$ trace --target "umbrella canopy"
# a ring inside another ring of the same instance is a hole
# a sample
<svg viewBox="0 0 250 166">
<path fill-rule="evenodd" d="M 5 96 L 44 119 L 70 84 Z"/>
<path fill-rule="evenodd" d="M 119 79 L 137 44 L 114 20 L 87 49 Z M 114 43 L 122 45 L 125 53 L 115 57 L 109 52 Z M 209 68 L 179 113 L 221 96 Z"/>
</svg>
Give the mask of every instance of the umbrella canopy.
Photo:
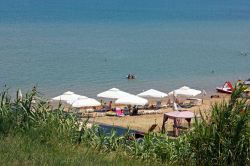
<svg viewBox="0 0 250 166">
<path fill-rule="evenodd" d="M 92 98 L 89 98 L 85 96 L 80 96 L 78 99 L 72 102 L 69 102 L 69 104 L 73 105 L 71 106 L 76 108 L 85 107 L 90 107 L 99 106 L 102 104 L 96 100 Z"/>
<path fill-rule="evenodd" d="M 135 95 L 127 95 L 127 96 L 120 98 L 115 101 L 115 104 L 119 104 L 130 105 L 139 105 L 143 106 L 147 104 L 148 102 L 149 101 L 145 99 Z"/>
<path fill-rule="evenodd" d="M 104 92 L 98 94 L 97 97 L 112 99 L 116 99 L 128 96 L 128 95 L 132 95 L 128 93 L 120 90 L 116 88 L 111 88 L 113 89 L 110 89 Z"/>
<path fill-rule="evenodd" d="M 80 95 L 78 95 L 78 97 L 74 100 L 69 100 L 68 99 L 67 104 L 73 105 L 72 104 L 78 100 L 83 99 L 87 99 L 88 97 Z"/>
<path fill-rule="evenodd" d="M 184 86 L 180 88 L 175 90 L 168 93 L 168 95 L 181 96 L 186 96 L 188 97 L 192 96 L 192 97 L 197 95 L 201 93 L 201 92 L 200 90 L 192 89 L 186 86 Z"/>
<path fill-rule="evenodd" d="M 167 94 L 154 89 L 150 89 L 141 93 L 137 94 L 137 96 L 148 98 L 164 98 L 168 96 Z"/>
<path fill-rule="evenodd" d="M 166 115 L 170 118 L 194 118 L 195 116 L 196 115 L 192 112 L 188 111 L 172 111 L 174 112 L 169 112 L 164 114 Z"/>
<path fill-rule="evenodd" d="M 52 98 L 52 101 L 58 101 L 71 102 L 77 100 L 80 96 L 80 95 L 73 93 L 75 92 L 68 91 L 59 96 Z"/>
</svg>

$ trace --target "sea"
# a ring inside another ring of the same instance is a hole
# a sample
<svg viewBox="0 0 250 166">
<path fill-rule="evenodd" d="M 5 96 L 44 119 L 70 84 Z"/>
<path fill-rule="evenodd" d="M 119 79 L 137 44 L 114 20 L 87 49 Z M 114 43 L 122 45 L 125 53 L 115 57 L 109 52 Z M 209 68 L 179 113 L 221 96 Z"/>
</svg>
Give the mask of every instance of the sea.
<svg viewBox="0 0 250 166">
<path fill-rule="evenodd" d="M 39 0 L 0 0 L 0 90 L 8 88 L 12 94 L 19 88 L 23 91 L 31 90 L 33 86 L 37 87 L 38 91 L 49 98 L 70 90 L 78 94 L 93 97 L 97 94 L 113 87 L 135 94 L 153 88 L 164 92 L 168 92 L 185 85 L 197 89 L 202 89 L 213 92 L 216 86 L 222 86 L 225 81 L 236 81 L 250 78 L 250 0 Z M 126 77 L 129 73 L 134 74 L 136 79 L 127 81 Z"/>
</svg>

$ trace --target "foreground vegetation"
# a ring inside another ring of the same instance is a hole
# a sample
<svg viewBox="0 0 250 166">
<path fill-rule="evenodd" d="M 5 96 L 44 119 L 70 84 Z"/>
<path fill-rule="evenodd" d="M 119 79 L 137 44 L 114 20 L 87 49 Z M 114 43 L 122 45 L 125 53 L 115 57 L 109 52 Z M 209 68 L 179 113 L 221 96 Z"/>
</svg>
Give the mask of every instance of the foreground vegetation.
<svg viewBox="0 0 250 166">
<path fill-rule="evenodd" d="M 3 165 L 23 164 L 28 165 L 140 165 L 225 165 L 249 165 L 250 133 L 250 109 L 245 100 L 241 98 L 244 87 L 237 87 L 233 94 L 229 102 L 224 102 L 213 105 L 211 109 L 211 116 L 202 116 L 195 121 L 193 130 L 175 140 L 170 139 L 164 135 L 154 134 L 147 134 L 143 140 L 131 140 L 131 135 L 127 134 L 120 136 L 116 135 L 115 131 L 108 134 L 102 132 L 99 128 L 95 126 L 91 129 L 87 128 L 85 122 L 79 132 L 80 123 L 74 115 L 64 113 L 62 108 L 52 109 L 39 95 L 34 89 L 23 97 L 19 97 L 18 92 L 15 100 L 11 99 L 6 90 L 1 93 L 0 106 L 0 164 Z"/>
</svg>

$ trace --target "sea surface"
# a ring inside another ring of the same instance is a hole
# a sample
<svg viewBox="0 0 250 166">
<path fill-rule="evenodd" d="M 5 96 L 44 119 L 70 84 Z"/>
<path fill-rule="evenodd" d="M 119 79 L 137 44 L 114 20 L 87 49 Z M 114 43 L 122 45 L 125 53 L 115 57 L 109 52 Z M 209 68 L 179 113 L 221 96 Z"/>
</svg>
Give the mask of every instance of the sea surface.
<svg viewBox="0 0 250 166">
<path fill-rule="evenodd" d="M 250 78 L 250 0 L 244 0 L 52 0 L 44 0 L 40 1 L 34 0 L 0 0 L 0 89 L 4 89 L 5 84 L 13 93 L 18 87 L 25 91 L 36 85 L 39 91 L 48 97 L 52 97 L 69 90 L 91 97 L 96 97 L 96 94 L 110 88 L 115 87 L 134 94 L 152 88 L 167 92 L 185 85 L 194 88 L 212 91 L 226 81 L 233 81 Z M 129 73 L 136 74 L 136 80 L 128 80 L 124 77 Z"/>
</svg>

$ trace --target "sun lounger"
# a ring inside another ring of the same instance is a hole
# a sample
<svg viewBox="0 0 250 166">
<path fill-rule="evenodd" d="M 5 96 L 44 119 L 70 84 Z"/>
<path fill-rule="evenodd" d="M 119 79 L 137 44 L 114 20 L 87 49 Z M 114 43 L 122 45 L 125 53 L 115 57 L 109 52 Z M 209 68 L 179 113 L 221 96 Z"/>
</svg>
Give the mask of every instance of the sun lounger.
<svg viewBox="0 0 250 166">
<path fill-rule="evenodd" d="M 82 112 L 81 117 L 94 117 L 92 118 L 97 117 L 102 117 L 106 115 L 106 113 L 98 112 L 94 112 L 92 113 L 83 113 Z"/>
<path fill-rule="evenodd" d="M 189 100 L 191 105 L 195 106 L 200 105 L 202 105 L 202 99 L 196 98 L 190 98 L 186 99 Z"/>
<path fill-rule="evenodd" d="M 173 106 L 173 110 L 176 111 L 185 111 L 186 109 L 185 108 L 180 106 L 181 105 L 177 105 L 174 101 Z M 190 107 L 189 106 L 189 108 L 190 108 Z"/>
<path fill-rule="evenodd" d="M 107 112 L 107 110 L 105 109 L 100 109 L 98 110 L 93 111 L 95 112 Z"/>
<path fill-rule="evenodd" d="M 193 107 L 194 105 L 190 103 L 181 103 L 183 104 L 179 104 L 178 109 L 182 109 L 189 108 Z"/>
<path fill-rule="evenodd" d="M 94 117 L 94 113 L 83 113 L 82 112 L 81 117 L 86 118 Z"/>
<path fill-rule="evenodd" d="M 100 109 L 94 111 L 97 112 L 107 112 L 111 110 L 112 109 L 108 106 L 104 106 Z"/>
<path fill-rule="evenodd" d="M 106 116 L 116 116 L 117 115 L 116 112 L 110 111 L 109 110 L 106 114 Z"/>
<path fill-rule="evenodd" d="M 160 109 L 158 110 L 139 110 L 138 114 L 142 115 L 151 114 L 159 114 L 164 112 Z"/>
<path fill-rule="evenodd" d="M 95 110 L 91 108 L 89 109 L 81 109 L 77 112 L 82 113 L 93 113 L 94 111 Z"/>
</svg>

